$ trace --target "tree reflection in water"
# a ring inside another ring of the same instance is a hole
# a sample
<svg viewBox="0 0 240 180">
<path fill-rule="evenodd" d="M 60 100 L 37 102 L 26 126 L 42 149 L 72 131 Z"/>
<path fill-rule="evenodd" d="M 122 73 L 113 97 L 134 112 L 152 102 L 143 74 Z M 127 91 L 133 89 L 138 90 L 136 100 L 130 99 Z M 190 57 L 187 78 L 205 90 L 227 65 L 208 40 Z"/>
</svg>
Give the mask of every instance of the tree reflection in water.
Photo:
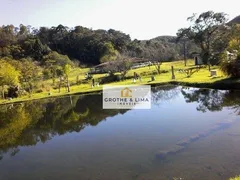
<svg viewBox="0 0 240 180">
<path fill-rule="evenodd" d="M 79 132 L 87 126 L 94 126 L 108 117 L 114 116 L 120 113 L 122 114 L 126 112 L 126 110 L 102 110 L 102 95 L 94 94 L 96 95 L 78 96 L 73 96 L 69 98 L 46 99 L 44 100 L 28 102 L 18 104 L 4 105 L 0 106 L 0 160 L 2 159 L 4 154 L 9 154 L 13 156 L 19 152 L 18 146 L 32 146 L 40 142 L 44 143 L 56 135 L 62 135 L 69 132 Z"/>
<path fill-rule="evenodd" d="M 108 117 L 112 117 L 117 115 L 126 113 L 129 110 L 108 110 L 102 109 L 102 94 L 91 94 L 93 95 L 67 97 L 52 99 L 47 99 L 22 103 L 0 106 L 0 160 L 6 155 L 15 156 L 19 151 L 19 147 L 24 146 L 34 146 L 39 142 L 44 143 L 57 135 L 62 135 L 71 132 L 79 132 L 87 126 L 95 126 L 100 122 L 104 120 Z M 152 88 L 152 104 L 157 105 L 164 101 L 174 100 L 176 98 L 182 93 L 187 103 L 194 102 L 200 103 L 197 110 L 205 112 L 208 110 L 211 111 L 220 111 L 224 107 L 234 108 L 239 115 L 240 113 L 240 91 L 224 91 L 188 88 L 184 88 L 173 86 L 162 86 L 158 87 Z"/>
<path fill-rule="evenodd" d="M 152 102 L 153 104 L 158 106 L 159 105 L 164 101 L 166 101 L 173 100 L 179 96 L 180 90 L 179 92 L 179 87 L 173 86 L 160 86 L 152 88 L 152 95 L 151 93 L 152 98 Z"/>
<path fill-rule="evenodd" d="M 189 103 L 196 102 L 199 104 L 197 108 L 198 111 L 206 112 L 207 111 L 220 111 L 225 107 L 233 108 L 237 114 L 240 114 L 240 91 L 234 90 L 226 90 L 228 91 L 209 89 L 203 89 L 189 88 L 185 88 L 183 87 L 181 91 L 181 92 L 184 97 L 186 102 Z"/>
</svg>

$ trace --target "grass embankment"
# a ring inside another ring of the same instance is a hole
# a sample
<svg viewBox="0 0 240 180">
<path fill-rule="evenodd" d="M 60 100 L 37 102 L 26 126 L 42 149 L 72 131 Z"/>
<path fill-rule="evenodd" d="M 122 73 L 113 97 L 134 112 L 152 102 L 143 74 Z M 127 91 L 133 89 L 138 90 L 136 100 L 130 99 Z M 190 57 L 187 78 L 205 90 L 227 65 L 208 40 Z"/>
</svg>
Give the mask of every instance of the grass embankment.
<svg viewBox="0 0 240 180">
<path fill-rule="evenodd" d="M 240 180 L 240 176 L 236 176 L 236 177 L 228 179 L 231 180 Z"/>
<path fill-rule="evenodd" d="M 217 77 L 210 77 L 210 74 L 207 68 L 203 68 L 196 72 L 190 77 L 187 77 L 185 73 L 177 71 L 180 69 L 190 68 L 194 66 L 194 61 L 189 59 L 187 67 L 184 67 L 184 61 L 168 62 L 161 64 L 161 71 L 167 71 L 159 75 L 155 75 L 155 81 L 151 81 L 151 76 L 154 71 L 156 72 L 156 68 L 154 66 L 135 69 L 129 71 L 126 76 L 133 76 L 134 71 L 135 72 L 142 76 L 142 82 L 137 80 L 134 84 L 131 78 L 123 81 L 111 83 L 107 85 L 124 85 L 129 84 L 127 85 L 140 84 L 152 84 L 150 85 L 159 84 L 176 84 L 188 86 L 201 87 L 210 88 L 229 89 L 233 88 L 240 89 L 240 79 L 233 80 L 228 78 L 221 72 L 217 66 L 211 68 L 217 71 Z M 85 73 L 89 71 L 88 67 L 84 69 L 77 68 L 73 69 L 69 77 L 70 84 L 72 84 L 70 93 L 67 93 L 65 88 L 61 88 L 61 92 L 59 94 L 58 89 L 50 89 L 51 94 L 50 96 L 48 91 L 44 91 L 40 93 L 35 93 L 30 96 L 25 96 L 17 98 L 10 100 L 0 100 L 0 104 L 10 103 L 15 102 L 19 102 L 29 100 L 39 99 L 43 98 L 60 96 L 79 93 L 87 93 L 100 91 L 102 90 L 102 86 L 91 88 L 91 81 L 86 82 L 88 83 L 77 85 L 76 83 L 78 75 L 80 80 L 82 80 L 85 78 Z M 94 74 L 93 77 L 95 80 L 97 83 L 99 78 L 106 76 L 106 74 Z M 170 79 L 172 78 L 171 70 L 171 66 L 174 66 L 175 78 L 174 80 Z M 41 83 L 47 85 L 48 83 L 49 87 L 52 83 L 52 80 L 48 80 Z"/>
</svg>

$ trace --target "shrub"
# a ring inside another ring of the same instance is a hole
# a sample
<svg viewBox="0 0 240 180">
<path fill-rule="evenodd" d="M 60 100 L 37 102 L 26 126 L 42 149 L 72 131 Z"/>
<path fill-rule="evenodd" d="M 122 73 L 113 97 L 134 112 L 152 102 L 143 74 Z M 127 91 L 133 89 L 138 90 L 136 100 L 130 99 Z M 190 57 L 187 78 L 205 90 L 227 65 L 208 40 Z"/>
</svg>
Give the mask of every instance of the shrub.
<svg viewBox="0 0 240 180">
<path fill-rule="evenodd" d="M 49 92 L 51 89 L 51 85 L 45 82 L 44 81 L 41 85 L 41 88 L 40 88 L 42 92 L 46 92 L 45 91 Z"/>
<path fill-rule="evenodd" d="M 46 79 L 50 79 L 51 77 L 51 73 L 49 69 L 44 69 L 43 72 L 43 78 Z"/>
<path fill-rule="evenodd" d="M 84 80 L 80 80 L 78 84 L 88 84 L 89 82 L 89 80 L 83 79 Z"/>
<path fill-rule="evenodd" d="M 149 72 L 144 72 L 140 73 L 140 76 L 149 76 L 156 75 L 159 73 L 156 71 L 147 71 Z M 160 74 L 166 73 L 170 72 L 167 70 L 160 70 Z"/>
<path fill-rule="evenodd" d="M 113 75 L 115 74 L 107 76 L 106 76 L 102 78 L 99 79 L 99 83 L 102 84 L 110 83 L 113 82 L 117 82 L 121 80 L 121 76 L 119 75 Z"/>
<path fill-rule="evenodd" d="M 231 60 L 226 60 L 227 58 L 224 60 L 223 59 L 220 65 L 220 69 L 227 75 L 231 77 L 240 77 L 240 54 L 238 54 L 237 57 Z"/>
<path fill-rule="evenodd" d="M 164 73 L 168 73 L 170 71 L 166 70 L 162 70 L 159 72 Z"/>
<path fill-rule="evenodd" d="M 42 93 L 43 91 L 43 89 L 38 89 L 34 92 L 37 93 Z"/>
</svg>

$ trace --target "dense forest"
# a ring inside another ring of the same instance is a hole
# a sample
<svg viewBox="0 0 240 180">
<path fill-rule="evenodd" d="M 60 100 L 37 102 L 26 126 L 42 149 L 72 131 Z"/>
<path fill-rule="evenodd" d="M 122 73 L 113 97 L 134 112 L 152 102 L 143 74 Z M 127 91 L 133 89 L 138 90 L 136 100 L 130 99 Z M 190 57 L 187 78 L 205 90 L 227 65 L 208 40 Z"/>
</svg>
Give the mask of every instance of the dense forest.
<svg viewBox="0 0 240 180">
<path fill-rule="evenodd" d="M 44 56 L 48 54 L 52 51 L 55 51 L 60 54 L 67 55 L 71 60 L 79 62 L 80 64 L 91 65 L 95 65 L 100 63 L 101 59 L 110 48 L 112 48 L 122 54 L 132 57 L 137 57 L 151 59 L 159 59 L 162 61 L 174 60 L 183 58 L 183 42 L 176 42 L 176 37 L 166 36 L 159 37 L 149 40 L 142 41 L 135 39 L 131 40 L 130 36 L 118 31 L 112 29 L 108 30 L 94 30 L 79 26 L 71 28 L 61 25 L 49 28 L 45 27 L 41 27 L 38 29 L 30 26 L 26 26 L 21 24 L 18 28 L 12 25 L 8 25 L 0 27 L 0 57 L 9 57 L 14 59 L 31 58 L 41 63 L 43 63 Z M 189 41 L 187 46 L 191 47 L 191 51 L 194 51 L 195 45 Z"/>
<path fill-rule="evenodd" d="M 131 40 L 130 36 L 122 32 L 113 29 L 105 30 L 100 29 L 94 30 L 81 26 L 71 27 L 67 27 L 61 24 L 56 27 L 45 27 L 35 28 L 29 25 L 20 24 L 18 28 L 11 25 L 2 25 L 0 28 L 0 58 L 7 57 L 17 60 L 24 58 L 29 58 L 40 63 L 44 64 L 44 56 L 54 51 L 60 54 L 68 56 L 70 60 L 77 62 L 83 65 L 95 65 L 101 63 L 103 56 L 110 52 L 115 51 L 121 54 L 127 55 L 129 57 L 136 57 L 148 59 L 154 59 L 160 61 L 168 61 L 186 58 L 190 58 L 192 52 L 199 52 L 200 47 L 192 38 L 180 38 L 176 36 L 161 36 L 148 40 L 136 40 L 138 39 Z M 235 24 L 240 22 L 240 18 L 239 16 L 228 22 L 228 24 Z"/>
</svg>

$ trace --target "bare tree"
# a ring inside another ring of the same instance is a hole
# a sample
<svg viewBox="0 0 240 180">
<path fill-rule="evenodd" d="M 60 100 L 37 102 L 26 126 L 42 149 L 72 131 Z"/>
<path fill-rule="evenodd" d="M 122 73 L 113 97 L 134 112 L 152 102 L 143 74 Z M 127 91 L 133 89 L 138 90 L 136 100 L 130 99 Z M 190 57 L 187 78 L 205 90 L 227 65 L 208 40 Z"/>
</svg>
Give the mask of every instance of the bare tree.
<svg viewBox="0 0 240 180">
<path fill-rule="evenodd" d="M 150 57 L 150 62 L 154 65 L 156 69 L 158 74 L 161 74 L 161 65 L 162 63 L 158 55 L 152 52 L 150 56 L 151 58 Z"/>
<path fill-rule="evenodd" d="M 186 29 L 179 29 L 177 33 L 177 35 L 176 42 L 179 43 L 181 41 L 183 44 L 183 51 L 184 59 L 184 63 L 185 67 L 187 65 L 187 61 L 186 57 L 187 51 L 186 44 L 188 40 L 189 42 L 189 40 L 186 34 L 187 34 Z"/>
<path fill-rule="evenodd" d="M 108 63 L 106 67 L 104 68 L 106 72 L 107 71 L 111 74 L 113 74 L 119 72 L 121 73 L 121 79 L 124 79 L 127 73 L 131 68 L 132 64 L 132 62 L 129 57 L 128 57 L 124 55 L 117 55 L 116 60 L 113 61 Z"/>
</svg>

